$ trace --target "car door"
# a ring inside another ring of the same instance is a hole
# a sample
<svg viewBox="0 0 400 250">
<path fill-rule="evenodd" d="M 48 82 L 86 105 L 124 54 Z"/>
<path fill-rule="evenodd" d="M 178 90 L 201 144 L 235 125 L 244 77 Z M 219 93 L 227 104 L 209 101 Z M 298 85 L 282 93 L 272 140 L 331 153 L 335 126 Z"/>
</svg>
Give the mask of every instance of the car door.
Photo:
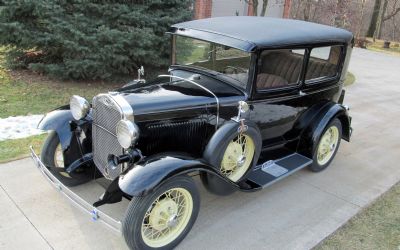
<svg viewBox="0 0 400 250">
<path fill-rule="evenodd" d="M 263 141 L 263 147 L 269 147 L 282 145 L 287 142 L 286 134 L 292 129 L 294 124 L 301 113 L 307 108 L 303 98 L 302 92 L 300 91 L 305 62 L 306 49 L 282 49 L 278 50 L 267 50 L 261 51 L 258 55 L 256 69 L 254 73 L 254 82 L 252 86 L 252 97 L 249 102 L 251 110 L 250 115 L 250 119 L 256 123 L 260 129 Z"/>
</svg>

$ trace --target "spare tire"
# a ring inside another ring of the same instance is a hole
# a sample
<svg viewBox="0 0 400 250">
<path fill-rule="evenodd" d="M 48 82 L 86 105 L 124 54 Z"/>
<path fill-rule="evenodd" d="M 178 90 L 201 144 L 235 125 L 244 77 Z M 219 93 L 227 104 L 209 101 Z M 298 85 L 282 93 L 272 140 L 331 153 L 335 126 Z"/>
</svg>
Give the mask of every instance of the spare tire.
<svg viewBox="0 0 400 250">
<path fill-rule="evenodd" d="M 241 126 L 239 122 L 229 121 L 220 128 L 218 129 L 209 142 L 204 152 L 203 157 L 208 163 L 218 169 L 221 174 L 233 182 L 238 182 L 242 180 L 250 169 L 251 169 L 256 165 L 261 151 L 262 141 L 260 131 L 255 123 L 244 121 L 245 128 L 242 132 L 240 128 Z M 210 174 L 202 174 L 202 180 L 208 190 L 219 195 L 221 190 L 214 190 L 213 186 L 217 187 L 226 186 L 221 183 L 229 184 L 218 178 L 206 177 Z M 221 182 L 216 185 L 212 182 Z"/>
</svg>

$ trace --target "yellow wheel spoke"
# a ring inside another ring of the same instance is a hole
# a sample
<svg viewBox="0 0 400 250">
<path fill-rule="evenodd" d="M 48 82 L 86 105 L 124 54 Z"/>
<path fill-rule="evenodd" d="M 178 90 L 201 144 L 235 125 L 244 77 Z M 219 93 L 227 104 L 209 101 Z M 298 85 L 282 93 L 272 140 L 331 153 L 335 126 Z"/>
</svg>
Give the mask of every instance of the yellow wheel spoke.
<svg viewBox="0 0 400 250">
<path fill-rule="evenodd" d="M 144 242 L 149 246 L 156 248 L 165 246 L 177 238 L 184 230 L 189 222 L 193 208 L 193 201 L 190 193 L 186 189 L 180 188 L 173 188 L 158 196 L 146 212 L 143 219 L 141 231 Z"/>
<path fill-rule="evenodd" d="M 237 181 L 245 174 L 247 170 L 250 166 L 254 156 L 255 146 L 253 141 L 250 136 L 249 136 L 244 133 L 240 134 L 229 143 L 225 151 L 221 165 L 220 169 L 221 173 L 233 181 Z"/>
<path fill-rule="evenodd" d="M 332 127 L 328 128 L 322 136 L 319 143 L 317 150 L 317 158 L 318 164 L 322 166 L 329 162 L 333 155 L 337 146 L 339 139 L 340 141 L 339 135 L 339 131 L 337 127 L 335 126 L 330 126 Z"/>
</svg>

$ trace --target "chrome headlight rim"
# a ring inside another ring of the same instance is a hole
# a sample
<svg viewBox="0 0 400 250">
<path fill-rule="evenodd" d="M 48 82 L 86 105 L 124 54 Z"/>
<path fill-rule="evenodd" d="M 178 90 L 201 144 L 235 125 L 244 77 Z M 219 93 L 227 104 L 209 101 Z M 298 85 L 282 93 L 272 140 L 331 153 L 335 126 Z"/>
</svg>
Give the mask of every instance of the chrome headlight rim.
<svg viewBox="0 0 400 250">
<path fill-rule="evenodd" d="M 90 104 L 86 99 L 82 97 L 77 95 L 73 95 L 70 99 L 70 110 L 74 119 L 77 120 L 79 120 L 85 118 L 88 114 L 90 110 Z"/>
<path fill-rule="evenodd" d="M 134 145 L 137 140 L 138 140 L 139 136 L 139 129 L 137 125 L 129 120 L 125 119 L 121 119 L 117 124 L 116 129 L 116 133 L 117 139 L 120 145 L 125 149 L 127 149 Z"/>
</svg>

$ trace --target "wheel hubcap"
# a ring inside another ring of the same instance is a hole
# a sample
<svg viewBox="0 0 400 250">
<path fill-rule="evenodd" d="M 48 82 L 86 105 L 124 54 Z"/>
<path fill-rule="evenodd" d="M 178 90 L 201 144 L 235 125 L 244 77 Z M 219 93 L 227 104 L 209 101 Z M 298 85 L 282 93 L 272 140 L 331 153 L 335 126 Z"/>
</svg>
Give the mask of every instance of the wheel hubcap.
<svg viewBox="0 0 400 250">
<path fill-rule="evenodd" d="M 247 135 L 243 134 L 240 134 L 230 142 L 227 147 L 222 160 L 220 170 L 222 174 L 226 176 L 233 181 L 237 181 L 242 177 L 250 166 L 254 155 L 254 150 L 255 148 L 253 140 Z"/>
<path fill-rule="evenodd" d="M 177 219 L 178 206 L 176 202 L 169 198 L 165 198 L 157 203 L 153 209 L 149 217 L 150 223 L 151 226 L 155 229 L 159 231 L 161 231 L 169 227 L 172 227 L 176 225 Z"/>
<path fill-rule="evenodd" d="M 193 202 L 191 194 L 186 189 L 180 188 L 174 188 L 165 192 L 156 199 L 145 214 L 142 224 L 141 232 L 143 240 L 149 247 L 162 247 L 169 244 L 181 234 L 189 222 L 193 208 Z"/>
<path fill-rule="evenodd" d="M 325 165 L 332 157 L 336 149 L 339 139 L 339 131 L 337 127 L 333 126 L 329 127 L 331 128 L 328 128 L 321 138 L 318 146 L 317 155 L 317 160 L 319 165 Z"/>
</svg>

